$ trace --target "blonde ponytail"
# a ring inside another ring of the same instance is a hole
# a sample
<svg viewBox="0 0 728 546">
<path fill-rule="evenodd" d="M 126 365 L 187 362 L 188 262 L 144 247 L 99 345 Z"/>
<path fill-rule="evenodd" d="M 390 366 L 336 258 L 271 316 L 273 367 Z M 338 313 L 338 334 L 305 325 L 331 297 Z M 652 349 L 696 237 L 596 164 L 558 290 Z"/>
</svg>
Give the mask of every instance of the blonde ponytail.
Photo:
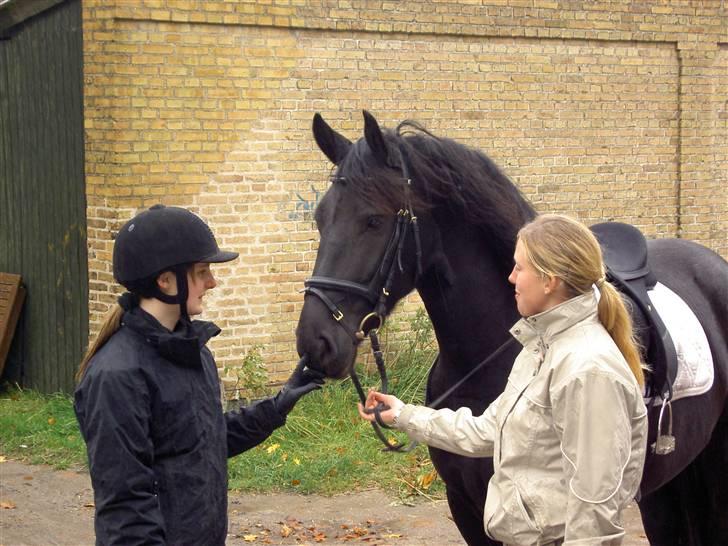
<svg viewBox="0 0 728 546">
<path fill-rule="evenodd" d="M 124 309 L 117 303 L 110 310 L 105 317 L 101 327 L 96 336 L 90 344 L 88 349 L 80 364 L 77 372 L 75 376 L 76 381 L 80 382 L 84 375 L 87 367 L 90 360 L 119 328 Z"/>
<path fill-rule="evenodd" d="M 644 366 L 641 360 L 639 346 L 634 335 L 631 318 L 619 292 L 610 284 L 610 283 L 602 281 L 599 288 L 601 295 L 598 306 L 598 314 L 600 321 L 612 338 L 627 362 L 639 385 L 643 388 L 645 383 L 644 372 Z"/>
</svg>

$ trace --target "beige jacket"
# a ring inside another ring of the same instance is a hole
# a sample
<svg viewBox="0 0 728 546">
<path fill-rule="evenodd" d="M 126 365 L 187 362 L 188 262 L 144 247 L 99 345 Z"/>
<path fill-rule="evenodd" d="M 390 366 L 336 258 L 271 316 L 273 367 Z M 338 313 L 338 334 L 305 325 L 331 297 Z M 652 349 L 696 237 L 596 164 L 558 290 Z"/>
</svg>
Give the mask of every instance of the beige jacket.
<svg viewBox="0 0 728 546">
<path fill-rule="evenodd" d="M 432 446 L 470 457 L 493 456 L 495 472 L 489 483 L 484 513 L 485 530 L 490 537 L 508 544 L 528 546 L 544 544 L 563 537 L 565 545 L 621 545 L 624 534 L 620 513 L 638 491 L 645 455 L 647 432 L 647 418 L 641 390 L 622 355 L 598 319 L 596 297 L 591 293 L 571 299 L 543 313 L 519 321 L 510 331 L 524 347 L 515 362 L 504 392 L 479 416 L 473 416 L 469 408 L 436 410 L 406 404 L 398 417 L 396 428 L 406 431 L 410 437 Z"/>
</svg>

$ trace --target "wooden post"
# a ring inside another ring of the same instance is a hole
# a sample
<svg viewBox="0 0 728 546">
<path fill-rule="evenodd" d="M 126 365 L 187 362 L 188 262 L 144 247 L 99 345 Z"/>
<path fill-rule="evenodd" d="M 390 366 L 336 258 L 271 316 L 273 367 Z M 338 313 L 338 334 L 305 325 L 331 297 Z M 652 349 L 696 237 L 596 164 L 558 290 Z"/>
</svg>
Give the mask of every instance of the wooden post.
<svg viewBox="0 0 728 546">
<path fill-rule="evenodd" d="M 0 376 L 2 374 L 18 320 L 25 297 L 25 288 L 21 285 L 21 275 L 3 273 L 0 272 Z"/>
</svg>

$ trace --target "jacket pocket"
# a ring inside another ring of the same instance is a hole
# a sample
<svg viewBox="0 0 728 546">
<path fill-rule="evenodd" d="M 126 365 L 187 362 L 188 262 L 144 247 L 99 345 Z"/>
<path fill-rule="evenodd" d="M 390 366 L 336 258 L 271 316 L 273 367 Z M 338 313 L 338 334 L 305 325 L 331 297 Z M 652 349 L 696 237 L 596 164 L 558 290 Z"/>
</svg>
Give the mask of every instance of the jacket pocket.
<svg viewBox="0 0 728 546">
<path fill-rule="evenodd" d="M 524 500 L 523 497 L 517 487 L 514 487 L 514 496 L 516 505 L 520 512 L 520 516 L 530 529 L 541 533 L 541 529 L 532 510 L 528 506 Z"/>
<path fill-rule="evenodd" d="M 542 535 L 541 530 L 533 514 L 524 502 L 522 496 L 514 483 L 510 481 L 498 487 L 489 487 L 486 499 L 485 516 L 486 533 L 491 537 L 502 542 L 520 544 L 536 544 Z"/>
</svg>

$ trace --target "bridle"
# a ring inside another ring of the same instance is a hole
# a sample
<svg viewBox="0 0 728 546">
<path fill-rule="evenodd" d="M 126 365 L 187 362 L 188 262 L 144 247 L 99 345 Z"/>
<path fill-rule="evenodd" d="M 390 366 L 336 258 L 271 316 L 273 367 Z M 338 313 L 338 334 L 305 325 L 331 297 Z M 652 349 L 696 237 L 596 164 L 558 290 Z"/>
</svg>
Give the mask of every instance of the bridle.
<svg viewBox="0 0 728 546">
<path fill-rule="evenodd" d="M 415 241 L 416 261 L 415 286 L 422 273 L 422 253 L 419 229 L 416 216 L 413 211 L 410 197 L 411 181 L 404 148 L 400 145 L 400 153 L 403 174 L 406 181 L 404 204 L 397 213 L 393 231 L 379 265 L 368 283 L 364 284 L 323 276 L 312 276 L 304 282 L 304 292 L 317 297 L 329 310 L 333 319 L 346 331 L 356 346 L 368 336 L 381 381 L 381 393 L 388 394 L 388 381 L 383 356 L 378 337 L 379 329 L 383 324 L 388 298 L 397 271 L 403 273 L 402 254 L 410 227 Z M 367 300 L 372 310 L 363 317 L 357 331 L 353 331 L 344 321 L 344 314 L 326 294 L 324 290 L 347 293 Z M 380 403 L 373 409 L 365 408 L 365 412 L 374 414 L 376 422 L 371 422 L 376 434 L 389 451 L 401 451 L 406 446 L 402 444 L 392 445 L 385 437 L 380 427 L 391 428 L 382 421 L 380 413 L 388 408 Z M 353 366 L 350 375 L 363 406 L 365 405 L 366 396 Z"/>
<path fill-rule="evenodd" d="M 412 212 L 408 199 L 406 204 L 397 214 L 397 221 L 391 238 L 377 270 L 367 285 L 324 276 L 312 276 L 304 282 L 304 293 L 316 296 L 324 303 L 331 313 L 332 318 L 348 333 L 355 346 L 369 336 L 371 349 L 376 363 L 381 382 L 380 392 L 388 394 L 388 382 L 385 365 L 378 337 L 378 331 L 382 324 L 387 301 L 396 269 L 402 272 L 401 254 L 409 227 L 412 227 L 416 246 L 417 268 L 415 284 L 422 272 L 421 260 L 422 256 L 419 229 L 417 218 Z M 366 299 L 374 306 L 373 311 L 365 315 L 359 324 L 359 329 L 355 332 L 343 322 L 344 314 L 321 289 L 353 294 Z M 517 342 L 516 338 L 510 336 L 502 344 L 427 406 L 435 409 L 456 390 L 466 382 L 476 373 L 498 356 L 511 344 Z M 365 413 L 374 414 L 375 420 L 372 424 L 376 435 L 388 451 L 407 452 L 416 447 L 417 441 L 408 445 L 400 443 L 392 444 L 387 440 L 381 428 L 392 428 L 381 420 L 381 412 L 390 409 L 380 402 L 372 409 L 364 408 Z M 366 397 L 355 369 L 353 367 L 350 375 L 363 407 L 366 402 Z"/>
<path fill-rule="evenodd" d="M 402 253 L 409 228 L 412 228 L 416 251 L 416 269 L 415 286 L 422 273 L 422 253 L 419 229 L 416 217 L 412 209 L 410 197 L 411 180 L 407 163 L 405 149 L 400 144 L 400 154 L 402 161 L 402 170 L 407 183 L 405 191 L 405 203 L 398 212 L 394 230 L 377 269 L 368 283 L 364 284 L 323 276 L 312 276 L 304 282 L 303 292 L 318 297 L 330 311 L 332 317 L 350 336 L 356 346 L 368 336 L 381 381 L 380 392 L 388 394 L 388 381 L 382 353 L 378 337 L 378 332 L 383 323 L 387 301 L 396 271 L 403 272 Z M 343 320 L 345 315 L 322 290 L 342 292 L 366 299 L 374 309 L 361 320 L 358 331 L 353 331 Z M 456 390 L 491 361 L 498 356 L 511 344 L 517 342 L 516 338 L 510 336 L 501 345 L 427 406 L 435 409 Z M 374 414 L 376 420 L 371 423 L 375 432 L 387 451 L 407 452 L 416 447 L 417 441 L 408 445 L 400 443 L 392 444 L 386 438 L 381 428 L 392 428 L 381 420 L 381 412 L 390 409 L 381 402 L 371 409 L 364 407 L 365 413 Z M 366 403 L 366 396 L 353 366 L 350 375 L 363 407 Z"/>
<path fill-rule="evenodd" d="M 384 361 L 378 337 L 378 332 L 383 323 L 388 296 L 397 270 L 403 272 L 402 253 L 410 226 L 415 239 L 417 266 L 415 284 L 422 272 L 421 257 L 421 245 L 417 217 L 412 213 L 411 204 L 407 205 L 398 211 L 394 229 L 379 266 L 367 285 L 325 276 L 312 276 L 304 282 L 304 292 L 318 297 L 330 311 L 332 318 L 347 332 L 356 346 L 368 336 L 381 382 L 380 391 L 386 394 L 388 390 L 388 380 Z M 351 294 L 364 298 L 373 306 L 372 311 L 366 314 L 360 322 L 359 329 L 354 332 L 344 321 L 344 314 L 322 290 L 329 290 Z M 372 422 L 375 433 L 385 446 L 387 450 L 398 451 L 404 448 L 403 444 L 392 445 L 385 437 L 380 427 L 391 428 L 381 420 L 380 412 L 389 409 L 380 403 L 373 410 L 365 409 L 368 413 L 374 413 L 376 422 Z M 350 375 L 363 406 L 366 401 L 366 396 L 353 366 Z"/>
</svg>

